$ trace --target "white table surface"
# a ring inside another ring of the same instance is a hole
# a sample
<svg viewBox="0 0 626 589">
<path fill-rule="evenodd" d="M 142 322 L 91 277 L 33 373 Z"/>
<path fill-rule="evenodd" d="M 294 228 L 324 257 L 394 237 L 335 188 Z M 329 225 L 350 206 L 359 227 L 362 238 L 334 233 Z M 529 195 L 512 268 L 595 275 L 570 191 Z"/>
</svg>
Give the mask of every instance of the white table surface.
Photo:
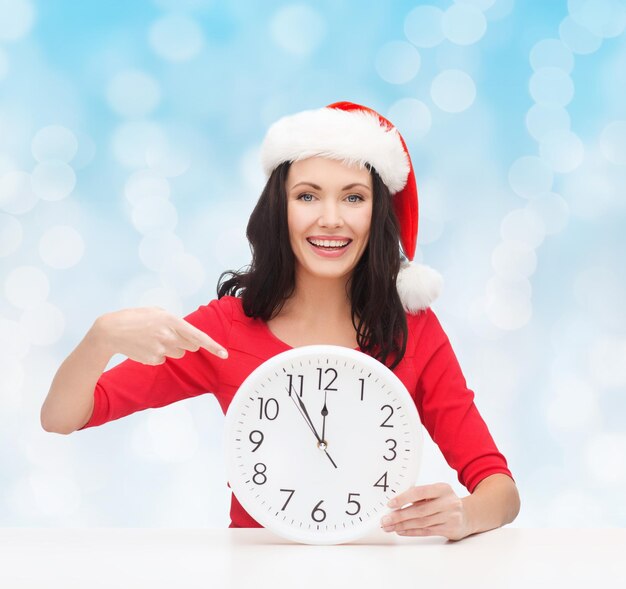
<svg viewBox="0 0 626 589">
<path fill-rule="evenodd" d="M 442 537 L 403 537 L 380 530 L 358 541 L 334 546 L 305 545 L 282 539 L 264 529 L 18 528 L 0 528 L 0 589 L 17 589 L 25 587 L 102 588 L 254 588 L 344 588 L 471 587 L 492 588 L 626 587 L 626 529 L 534 529 L 505 527 L 451 542 Z"/>
</svg>

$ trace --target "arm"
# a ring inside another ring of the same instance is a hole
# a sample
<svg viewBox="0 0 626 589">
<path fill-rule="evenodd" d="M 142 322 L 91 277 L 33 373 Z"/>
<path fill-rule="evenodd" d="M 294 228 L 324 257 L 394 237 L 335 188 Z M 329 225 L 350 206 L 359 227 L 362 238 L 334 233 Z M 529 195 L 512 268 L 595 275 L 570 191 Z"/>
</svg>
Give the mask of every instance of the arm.
<svg viewBox="0 0 626 589">
<path fill-rule="evenodd" d="M 467 496 L 462 499 L 467 527 L 465 536 L 486 531 L 511 523 L 518 516 L 520 509 L 520 498 L 516 484 L 509 476 L 498 473 L 487 477 L 478 484 L 471 495 Z"/>
<path fill-rule="evenodd" d="M 45 431 L 63 434 L 68 434 L 77 429 L 87 422 L 92 413 L 94 404 L 94 387 L 114 353 L 105 347 L 101 336 L 100 325 L 100 318 L 98 318 L 83 339 L 62 364 L 55 375 L 49 391 L 40 411 L 40 419 L 42 427 Z"/>
</svg>

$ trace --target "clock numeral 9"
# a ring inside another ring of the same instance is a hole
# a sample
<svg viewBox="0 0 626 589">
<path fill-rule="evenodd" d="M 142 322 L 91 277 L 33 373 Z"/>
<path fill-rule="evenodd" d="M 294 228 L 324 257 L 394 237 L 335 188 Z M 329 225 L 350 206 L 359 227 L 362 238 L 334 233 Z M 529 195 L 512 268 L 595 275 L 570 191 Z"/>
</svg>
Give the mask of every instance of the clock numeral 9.
<svg viewBox="0 0 626 589">
<path fill-rule="evenodd" d="M 260 402 L 259 420 L 262 420 L 264 415 L 267 420 L 275 420 L 278 415 L 279 411 L 279 404 L 275 398 L 269 398 L 265 400 L 261 397 L 257 397 Z M 272 406 L 270 411 L 274 413 L 272 417 L 268 411 L 269 405 L 273 402 Z"/>
<path fill-rule="evenodd" d="M 296 388 L 293 384 L 293 375 L 287 372 L 287 376 L 289 380 L 289 396 L 291 396 L 292 389 L 293 390 L 297 392 Z M 299 374 L 300 375 L 296 375 L 299 379 L 299 389 L 300 387 L 299 394 L 300 398 L 302 398 L 303 394 L 303 375 Z"/>
<path fill-rule="evenodd" d="M 254 430 L 250 432 L 249 436 L 249 440 L 254 444 L 256 444 L 256 447 L 251 452 L 255 452 L 259 447 L 262 443 L 264 439 L 264 436 L 262 432 L 258 430 Z M 259 434 L 260 438 L 261 439 L 257 440 L 253 439 L 253 434 Z"/>
<path fill-rule="evenodd" d="M 386 442 L 392 442 L 393 446 L 389 449 L 393 454 L 393 455 L 390 459 L 385 456 L 382 457 L 386 460 L 389 461 L 395 460 L 397 456 L 395 449 L 397 446 L 397 441 L 393 439 L 387 439 Z"/>
<path fill-rule="evenodd" d="M 337 378 L 337 371 L 332 368 L 328 368 L 324 370 L 324 375 L 330 372 L 334 373 L 334 376 L 330 382 L 325 386 L 323 390 L 328 391 L 337 391 L 337 389 L 331 386 Z M 317 368 L 318 374 L 318 390 L 322 390 L 322 368 Z"/>
<path fill-rule="evenodd" d="M 253 482 L 258 485 L 262 485 L 267 482 L 267 478 L 265 474 L 267 468 L 264 463 L 256 463 L 254 466 L 255 473 L 252 478 Z M 263 470 L 260 470 L 260 467 L 263 467 Z M 256 479 L 259 477 L 259 480 Z"/>
<path fill-rule="evenodd" d="M 386 408 L 390 409 L 390 414 L 380 426 L 381 427 L 394 427 L 393 424 L 388 425 L 387 422 L 392 416 L 394 412 L 393 407 L 390 405 L 384 405 L 381 407 L 381 411 Z"/>
</svg>

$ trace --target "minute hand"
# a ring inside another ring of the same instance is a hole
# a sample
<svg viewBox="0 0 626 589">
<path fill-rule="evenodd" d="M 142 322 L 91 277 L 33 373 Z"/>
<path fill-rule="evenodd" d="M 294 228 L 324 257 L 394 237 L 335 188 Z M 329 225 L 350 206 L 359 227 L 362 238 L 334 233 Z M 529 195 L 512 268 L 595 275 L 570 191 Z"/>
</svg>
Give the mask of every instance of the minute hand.
<svg viewBox="0 0 626 589">
<path fill-rule="evenodd" d="M 306 408 L 303 402 L 297 393 L 294 388 L 294 394 L 289 396 L 296 399 L 294 402 L 299 409 L 305 420 L 313 432 L 318 441 L 322 446 L 327 456 L 335 468 L 337 468 L 336 464 L 326 449 L 326 443 L 321 439 L 316 430 L 314 426 Z M 289 388 L 285 390 L 289 392 Z"/>
</svg>

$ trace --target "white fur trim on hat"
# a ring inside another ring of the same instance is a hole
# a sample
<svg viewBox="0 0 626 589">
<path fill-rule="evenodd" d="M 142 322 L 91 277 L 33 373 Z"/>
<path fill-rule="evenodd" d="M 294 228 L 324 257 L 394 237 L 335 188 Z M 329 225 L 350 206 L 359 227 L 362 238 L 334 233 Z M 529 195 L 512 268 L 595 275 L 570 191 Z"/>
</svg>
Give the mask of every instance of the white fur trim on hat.
<svg viewBox="0 0 626 589">
<path fill-rule="evenodd" d="M 443 284 L 443 279 L 441 275 L 431 267 L 425 265 L 417 264 L 413 262 L 409 263 L 405 261 L 402 264 L 397 277 L 396 283 L 399 296 L 405 310 L 409 313 L 414 313 L 420 310 L 426 309 L 440 294 Z"/>
<path fill-rule="evenodd" d="M 335 108 L 324 107 L 319 109 L 302 111 L 293 115 L 283 117 L 270 126 L 261 147 L 261 162 L 267 178 L 277 166 L 286 161 L 295 161 L 315 156 L 319 156 L 346 161 L 350 165 L 356 163 L 362 164 L 367 162 L 373 165 L 392 195 L 405 187 L 410 169 L 409 161 L 396 128 L 389 129 L 382 125 L 378 117 L 370 112 L 358 110 L 348 111 Z"/>
</svg>

